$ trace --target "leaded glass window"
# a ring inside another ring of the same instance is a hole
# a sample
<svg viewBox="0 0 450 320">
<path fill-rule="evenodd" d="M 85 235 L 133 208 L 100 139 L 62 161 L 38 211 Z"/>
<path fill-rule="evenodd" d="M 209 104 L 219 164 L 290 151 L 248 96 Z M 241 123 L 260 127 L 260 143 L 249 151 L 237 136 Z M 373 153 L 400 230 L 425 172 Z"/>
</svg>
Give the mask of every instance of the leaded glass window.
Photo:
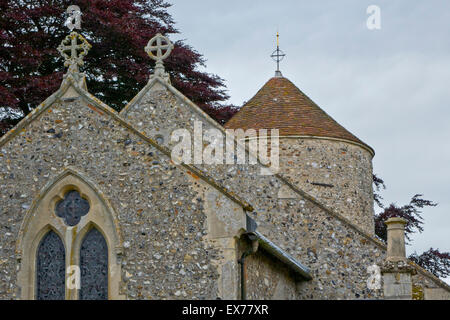
<svg viewBox="0 0 450 320">
<path fill-rule="evenodd" d="M 80 257 L 81 281 L 81 287 L 79 295 L 79 300 L 104 300 L 108 299 L 108 251 L 107 244 L 102 234 L 97 229 L 93 228 L 88 232 L 83 241 L 81 246 Z"/>
<path fill-rule="evenodd" d="M 63 200 L 59 201 L 56 205 L 55 211 L 57 216 L 63 218 L 66 225 L 70 226 L 74 226 L 78 224 L 82 216 L 86 215 L 89 211 L 90 207 L 88 201 L 82 198 L 78 191 L 73 190 L 68 192 L 65 196 Z"/>
<path fill-rule="evenodd" d="M 37 300 L 65 300 L 65 251 L 64 246 L 59 236 L 53 231 L 49 231 L 42 239 L 39 245 L 37 255 L 37 290 L 36 295 Z"/>
</svg>

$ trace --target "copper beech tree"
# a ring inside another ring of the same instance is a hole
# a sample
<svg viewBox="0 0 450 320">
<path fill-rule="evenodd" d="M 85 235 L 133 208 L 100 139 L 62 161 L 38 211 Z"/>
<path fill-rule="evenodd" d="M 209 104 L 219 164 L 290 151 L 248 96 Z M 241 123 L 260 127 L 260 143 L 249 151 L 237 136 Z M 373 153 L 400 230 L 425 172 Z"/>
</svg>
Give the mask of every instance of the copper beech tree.
<svg viewBox="0 0 450 320">
<path fill-rule="evenodd" d="M 411 243 L 411 234 L 423 231 L 423 219 L 421 214 L 424 207 L 433 207 L 438 205 L 430 200 L 423 199 L 421 194 L 414 195 L 409 203 L 400 207 L 393 203 L 386 207 L 382 203 L 383 198 L 380 196 L 379 191 L 386 188 L 383 180 L 376 175 L 373 175 L 373 181 L 376 192 L 374 192 L 374 199 L 377 204 L 383 211 L 376 214 L 374 218 L 375 222 L 375 234 L 384 241 L 387 242 L 387 228 L 384 222 L 391 217 L 400 217 L 406 219 L 407 223 L 405 227 L 405 235 L 407 240 Z M 450 276 L 450 253 L 446 252 L 441 252 L 437 249 L 430 248 L 429 250 L 424 252 L 420 255 L 415 252 L 408 257 L 411 260 L 438 277 L 446 277 Z"/>
<path fill-rule="evenodd" d="M 171 5 L 163 0 L 12 0 L 0 0 L 0 136 L 8 130 L 54 92 L 58 89 L 64 72 L 63 61 L 56 49 L 62 40 L 70 33 L 64 25 L 68 5 L 77 4 L 82 12 L 82 29 L 78 30 L 92 45 L 83 70 L 87 75 L 87 79 L 89 91 L 115 109 L 120 110 L 146 83 L 154 63 L 145 53 L 144 48 L 148 41 L 158 32 L 168 36 L 178 33 L 173 20 L 167 10 Z M 198 70 L 206 63 L 203 56 L 183 41 L 177 41 L 171 55 L 165 62 L 166 70 L 170 73 L 172 84 L 180 91 L 219 122 L 223 123 L 237 110 L 232 106 L 222 105 L 228 98 L 223 80 L 218 76 Z"/>
</svg>

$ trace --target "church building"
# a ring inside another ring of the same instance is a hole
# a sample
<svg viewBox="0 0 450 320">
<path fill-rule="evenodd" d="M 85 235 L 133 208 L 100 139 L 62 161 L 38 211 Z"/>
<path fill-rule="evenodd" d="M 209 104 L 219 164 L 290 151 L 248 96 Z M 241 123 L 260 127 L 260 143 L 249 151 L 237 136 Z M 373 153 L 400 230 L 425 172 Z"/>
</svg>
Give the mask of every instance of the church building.
<svg viewBox="0 0 450 320">
<path fill-rule="evenodd" d="M 174 47 L 169 39 L 159 34 L 152 38 L 145 49 L 156 65 L 147 85 L 118 113 L 90 93 L 80 68 L 91 45 L 79 34 L 72 31 L 58 48 L 68 68 L 60 87 L 0 140 L 0 299 L 94 299 L 446 299 L 450 299 L 450 286 L 405 258 L 404 223 L 400 218 L 388 221 L 388 245 L 375 237 L 372 179 L 373 149 L 339 124 L 300 90 L 278 70 L 223 128 L 170 84 L 170 75 L 164 70 L 164 61 Z M 181 141 L 174 139 L 173 132 L 188 132 L 194 141 L 199 127 L 205 132 L 222 133 L 225 139 L 219 144 L 230 146 L 245 155 L 245 163 L 205 163 L 201 161 L 182 161 L 191 149 L 175 158 L 174 151 Z M 279 163 L 276 170 L 249 147 L 253 138 L 277 141 L 268 151 L 278 155 Z M 260 136 L 239 138 L 228 133 L 238 129 L 256 131 Z M 278 135 L 261 136 L 262 129 L 278 130 Z"/>
</svg>

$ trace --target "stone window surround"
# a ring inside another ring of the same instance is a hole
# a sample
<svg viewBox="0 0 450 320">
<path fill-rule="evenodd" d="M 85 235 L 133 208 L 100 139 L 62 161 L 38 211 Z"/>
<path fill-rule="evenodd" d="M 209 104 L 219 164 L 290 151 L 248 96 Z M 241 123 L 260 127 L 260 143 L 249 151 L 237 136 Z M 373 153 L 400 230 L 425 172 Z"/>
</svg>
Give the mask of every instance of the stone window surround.
<svg viewBox="0 0 450 320">
<path fill-rule="evenodd" d="M 64 245 L 66 253 L 66 268 L 71 265 L 79 265 L 81 243 L 87 233 L 94 227 L 101 232 L 104 237 L 108 247 L 108 299 L 116 300 L 125 298 L 119 292 L 121 281 L 121 259 L 123 251 L 123 244 L 118 227 L 118 221 L 114 210 L 98 187 L 87 179 L 84 175 L 74 168 L 66 168 L 63 172 L 45 186 L 33 201 L 32 205 L 26 214 L 20 229 L 16 246 L 16 255 L 19 266 L 18 279 L 19 289 L 19 297 L 24 300 L 35 299 L 36 287 L 36 257 L 39 244 L 48 231 L 53 230 L 61 239 Z M 64 198 L 65 194 L 71 190 L 77 190 L 81 196 L 89 201 L 90 209 L 89 213 L 81 218 L 80 222 L 75 226 L 71 227 L 66 225 L 63 220 L 55 214 L 55 208 L 56 202 Z M 66 300 L 78 300 L 78 289 L 68 289 L 66 284 Z"/>
</svg>

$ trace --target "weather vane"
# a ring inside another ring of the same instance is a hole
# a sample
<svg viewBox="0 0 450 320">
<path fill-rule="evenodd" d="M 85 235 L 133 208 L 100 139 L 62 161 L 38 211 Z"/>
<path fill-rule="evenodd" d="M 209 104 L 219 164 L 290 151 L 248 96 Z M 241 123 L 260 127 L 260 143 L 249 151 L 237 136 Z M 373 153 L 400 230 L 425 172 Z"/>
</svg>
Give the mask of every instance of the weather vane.
<svg viewBox="0 0 450 320">
<path fill-rule="evenodd" d="M 279 34 L 277 31 L 277 47 L 275 51 L 271 54 L 271 58 L 275 61 L 277 62 L 277 69 L 275 75 L 277 76 L 281 76 L 281 73 L 279 69 L 279 65 L 280 61 L 282 61 L 286 55 L 283 51 L 279 49 Z"/>
<path fill-rule="evenodd" d="M 161 76 L 168 79 L 168 77 L 164 69 L 163 60 L 167 58 L 170 54 L 174 47 L 171 41 L 166 37 L 159 33 L 150 39 L 145 49 L 146 53 L 150 56 L 150 58 L 156 61 L 154 76 Z"/>
</svg>

